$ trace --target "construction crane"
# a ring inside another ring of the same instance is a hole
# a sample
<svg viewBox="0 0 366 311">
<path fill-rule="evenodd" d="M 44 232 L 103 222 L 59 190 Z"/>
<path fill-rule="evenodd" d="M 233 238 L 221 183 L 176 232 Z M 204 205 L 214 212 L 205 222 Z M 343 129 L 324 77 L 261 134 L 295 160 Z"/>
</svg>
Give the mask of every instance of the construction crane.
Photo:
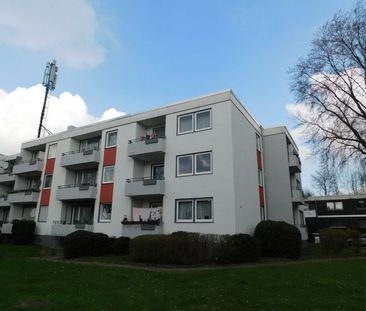
<svg viewBox="0 0 366 311">
<path fill-rule="evenodd" d="M 45 118 L 46 120 L 47 103 L 49 96 L 49 92 L 54 90 L 56 85 L 58 67 L 56 65 L 56 60 L 51 61 L 53 62 L 48 62 L 46 67 L 42 85 L 46 88 L 45 94 L 44 101 L 42 110 L 38 129 L 37 138 L 40 138 L 42 130 L 42 129 L 49 134 L 53 134 L 44 126 Z"/>
</svg>

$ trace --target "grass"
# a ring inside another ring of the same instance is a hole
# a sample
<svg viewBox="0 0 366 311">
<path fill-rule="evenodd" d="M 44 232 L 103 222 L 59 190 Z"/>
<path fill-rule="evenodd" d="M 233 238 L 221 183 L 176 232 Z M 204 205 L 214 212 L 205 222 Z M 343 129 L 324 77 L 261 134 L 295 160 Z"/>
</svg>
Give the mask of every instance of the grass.
<svg viewBox="0 0 366 311">
<path fill-rule="evenodd" d="M 287 265 L 245 267 L 239 268 L 181 272 L 155 272 L 142 270 L 58 262 L 30 259 L 41 254 L 41 248 L 32 246 L 25 247 L 0 244 L 0 310 L 152 310 L 325 310 L 363 310 L 366 303 L 366 259 L 350 259 L 317 263 L 311 262 Z"/>
</svg>

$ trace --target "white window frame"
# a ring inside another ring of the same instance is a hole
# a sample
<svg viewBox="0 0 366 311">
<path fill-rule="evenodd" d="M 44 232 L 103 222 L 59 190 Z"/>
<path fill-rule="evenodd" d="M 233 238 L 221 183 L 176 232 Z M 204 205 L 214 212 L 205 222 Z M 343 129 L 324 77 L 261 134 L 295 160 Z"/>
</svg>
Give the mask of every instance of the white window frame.
<svg viewBox="0 0 366 311">
<path fill-rule="evenodd" d="M 48 214 L 48 206 L 40 206 L 39 208 L 37 222 L 41 222 L 43 223 L 47 222 Z M 45 219 L 40 220 L 41 210 L 44 210 L 42 209 L 46 209 L 45 218 Z"/>
<path fill-rule="evenodd" d="M 214 217 L 213 212 L 213 202 L 212 198 L 198 198 L 200 199 L 195 199 L 194 202 L 195 209 L 194 210 L 194 222 L 200 223 L 201 222 L 213 222 Z M 201 201 L 210 201 L 211 213 L 211 219 L 197 219 L 197 203 Z"/>
<path fill-rule="evenodd" d="M 100 203 L 99 210 L 99 217 L 98 221 L 102 223 L 109 223 L 111 222 L 112 214 L 112 203 Z M 110 215 L 110 219 L 102 219 L 102 217 L 103 211 L 106 205 L 110 205 L 111 211 Z"/>
<path fill-rule="evenodd" d="M 258 133 L 254 134 L 256 135 L 256 149 L 261 152 L 262 150 L 261 141 L 261 137 Z"/>
<path fill-rule="evenodd" d="M 179 223 L 190 223 L 194 222 L 194 206 L 195 204 L 193 199 L 178 199 L 180 200 L 176 200 L 176 222 Z M 179 219 L 179 203 L 181 203 L 182 202 L 191 202 L 192 216 L 192 218 L 190 219 Z"/>
<path fill-rule="evenodd" d="M 113 183 L 114 181 L 114 165 L 110 165 L 112 166 L 104 166 L 103 169 L 102 180 L 102 184 L 106 184 Z M 105 181 L 105 173 L 107 169 L 110 169 L 108 168 L 113 168 L 113 176 L 112 180 Z"/>
<path fill-rule="evenodd" d="M 178 135 L 189 133 L 190 133 L 194 132 L 195 124 L 195 120 L 194 113 L 188 113 L 190 114 L 179 115 L 178 118 L 177 131 Z M 180 119 L 184 117 L 188 117 L 186 116 L 191 116 L 192 121 L 192 125 L 191 130 L 182 132 L 180 130 Z"/>
<path fill-rule="evenodd" d="M 201 175 L 208 174 L 212 173 L 213 169 L 212 171 L 212 151 L 207 151 L 209 152 L 202 152 L 194 154 L 194 175 Z M 203 155 L 205 154 L 210 154 L 210 171 L 198 172 L 197 171 L 197 156 L 199 155 Z"/>
<path fill-rule="evenodd" d="M 43 189 L 50 189 L 52 185 L 53 174 L 52 176 L 52 174 L 48 174 L 44 176 Z M 47 187 L 46 186 L 46 181 L 47 177 L 51 177 L 51 185 Z"/>
<path fill-rule="evenodd" d="M 209 109 L 200 111 L 194 113 L 194 129 L 196 132 L 201 131 L 207 130 L 212 128 L 212 118 L 211 109 Z M 209 118 L 210 122 L 209 127 L 203 128 L 198 129 L 197 126 L 197 115 L 204 113 L 208 113 L 207 112 L 209 113 Z"/>
<path fill-rule="evenodd" d="M 192 176 L 194 173 L 194 160 L 195 162 L 193 155 L 194 154 L 188 154 L 184 155 L 181 155 L 177 156 L 177 175 L 178 177 L 185 176 Z M 191 173 L 187 173 L 181 174 L 179 172 L 180 164 L 179 159 L 184 157 L 190 157 L 192 162 L 192 169 Z"/>
<path fill-rule="evenodd" d="M 258 185 L 262 187 L 263 187 L 263 171 L 260 169 L 258 169 Z"/>
<path fill-rule="evenodd" d="M 109 140 L 109 136 L 112 134 L 116 133 L 118 139 L 118 130 L 111 130 L 113 131 L 108 131 L 106 134 L 105 148 L 111 148 L 117 146 L 117 138 L 116 140 L 116 144 L 112 145 L 110 145 L 108 144 Z"/>
<path fill-rule="evenodd" d="M 48 146 L 48 150 L 47 159 L 52 159 L 56 158 L 57 148 L 57 144 L 52 144 Z M 50 152 L 51 148 L 55 148 L 54 149 L 52 153 Z"/>
</svg>

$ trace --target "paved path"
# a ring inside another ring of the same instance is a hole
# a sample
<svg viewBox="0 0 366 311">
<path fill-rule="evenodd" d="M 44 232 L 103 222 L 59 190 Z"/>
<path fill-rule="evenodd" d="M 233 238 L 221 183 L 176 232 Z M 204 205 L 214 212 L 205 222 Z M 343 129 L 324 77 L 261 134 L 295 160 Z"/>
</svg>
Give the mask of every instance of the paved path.
<svg viewBox="0 0 366 311">
<path fill-rule="evenodd" d="M 201 271 L 218 270 L 229 269 L 242 268 L 265 267 L 280 266 L 295 265 L 307 263 L 317 263 L 333 261 L 363 260 L 366 260 L 366 256 L 360 256 L 356 257 L 331 258 L 319 259 L 297 260 L 252 263 L 232 265 L 221 265 L 186 267 L 172 266 L 156 265 L 134 264 L 118 264 L 93 261 L 70 260 L 66 260 L 58 257 L 32 257 L 31 259 L 37 260 L 41 260 L 51 262 L 70 264 L 91 265 L 107 267 L 134 269 L 147 271 L 162 272 L 188 272 Z"/>
</svg>

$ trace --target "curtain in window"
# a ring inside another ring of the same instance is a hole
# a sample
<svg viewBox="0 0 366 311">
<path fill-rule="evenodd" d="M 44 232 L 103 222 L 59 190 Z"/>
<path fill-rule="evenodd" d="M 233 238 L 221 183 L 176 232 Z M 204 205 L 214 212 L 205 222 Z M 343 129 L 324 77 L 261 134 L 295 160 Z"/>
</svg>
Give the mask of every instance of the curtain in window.
<svg viewBox="0 0 366 311">
<path fill-rule="evenodd" d="M 208 111 L 200 113 L 196 113 L 196 129 L 202 129 L 209 128 L 210 126 L 210 112 Z"/>
<path fill-rule="evenodd" d="M 178 219 L 181 220 L 188 220 L 192 219 L 192 202 L 179 202 L 178 213 Z"/>
<path fill-rule="evenodd" d="M 197 213 L 196 218 L 199 219 L 212 219 L 211 205 L 211 201 L 207 200 L 205 201 L 197 201 Z"/>
</svg>

